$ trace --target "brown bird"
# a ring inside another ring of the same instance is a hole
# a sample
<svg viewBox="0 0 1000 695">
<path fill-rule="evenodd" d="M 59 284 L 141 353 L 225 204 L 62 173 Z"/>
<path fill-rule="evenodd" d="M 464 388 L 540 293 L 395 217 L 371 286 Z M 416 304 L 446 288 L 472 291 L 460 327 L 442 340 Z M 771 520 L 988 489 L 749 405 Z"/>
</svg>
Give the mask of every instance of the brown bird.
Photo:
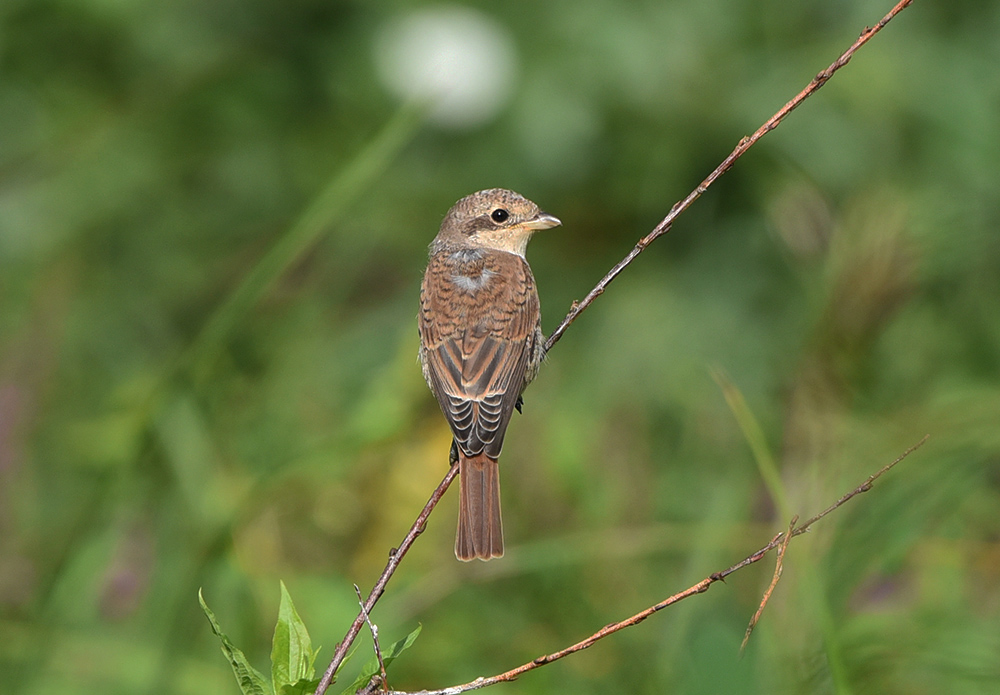
<svg viewBox="0 0 1000 695">
<path fill-rule="evenodd" d="M 504 551 L 500 508 L 498 460 L 508 424 L 515 407 L 520 411 L 521 393 L 537 372 L 544 352 L 540 320 L 540 305 L 533 275 L 523 254 L 533 232 L 561 225 L 560 219 L 541 211 L 536 204 L 507 189 L 482 190 L 458 201 L 445 216 L 439 232 L 430 247 L 430 258 L 421 289 L 421 304 L 419 316 L 420 357 L 423 373 L 453 431 L 452 464 L 457 460 L 460 473 L 460 506 L 455 554 L 462 561 L 500 557 Z"/>
</svg>

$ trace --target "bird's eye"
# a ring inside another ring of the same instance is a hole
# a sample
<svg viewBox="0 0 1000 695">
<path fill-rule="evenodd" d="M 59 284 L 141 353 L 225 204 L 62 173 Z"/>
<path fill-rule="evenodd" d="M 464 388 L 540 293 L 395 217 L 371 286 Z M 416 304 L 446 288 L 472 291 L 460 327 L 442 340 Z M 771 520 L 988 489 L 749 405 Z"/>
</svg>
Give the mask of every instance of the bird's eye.
<svg viewBox="0 0 1000 695">
<path fill-rule="evenodd" d="M 507 210 L 500 208 L 494 210 L 491 214 L 492 220 L 498 223 L 501 223 L 505 221 L 509 218 L 509 213 Z"/>
</svg>

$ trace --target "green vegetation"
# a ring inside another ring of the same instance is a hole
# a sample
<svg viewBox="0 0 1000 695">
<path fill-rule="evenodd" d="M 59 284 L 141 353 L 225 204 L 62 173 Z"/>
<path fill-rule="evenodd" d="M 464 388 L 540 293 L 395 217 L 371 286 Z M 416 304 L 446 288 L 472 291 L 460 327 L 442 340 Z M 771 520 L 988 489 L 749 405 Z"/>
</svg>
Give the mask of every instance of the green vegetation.
<svg viewBox="0 0 1000 695">
<path fill-rule="evenodd" d="M 450 204 L 473 190 L 501 185 L 521 192 L 563 220 L 563 228 L 538 234 L 529 249 L 547 330 L 732 149 L 890 8 L 890 1 L 683 0 L 474 3 L 508 33 L 519 62 L 508 100 L 493 118 L 472 126 L 438 125 L 426 103 L 401 103 L 379 82 L 373 51 L 406 4 L 308 0 L 192 3 L 90 0 L 0 1 L 0 694 L 193 695 L 240 692 L 199 601 L 199 588 L 244 660 L 246 678 L 291 691 L 319 675 L 359 609 L 352 584 L 368 589 L 446 469 L 450 435 L 416 363 L 416 300 L 427 247 Z M 929 433 L 930 441 L 867 492 L 789 544 L 783 577 L 741 660 L 737 649 L 774 567 L 770 559 L 585 651 L 495 689 L 509 693 L 994 694 L 1000 681 L 1000 233 L 1000 3 L 916 1 L 824 87 L 737 164 L 587 310 L 554 348 L 509 430 L 501 466 L 507 557 L 466 566 L 452 556 L 457 497 L 447 494 L 371 616 L 386 651 L 412 645 L 388 670 L 393 688 L 439 688 L 499 672 L 568 645 L 741 559 L 788 525 L 787 514 L 813 515 Z M 332 693 L 341 693 L 373 654 L 367 628 Z"/>
</svg>

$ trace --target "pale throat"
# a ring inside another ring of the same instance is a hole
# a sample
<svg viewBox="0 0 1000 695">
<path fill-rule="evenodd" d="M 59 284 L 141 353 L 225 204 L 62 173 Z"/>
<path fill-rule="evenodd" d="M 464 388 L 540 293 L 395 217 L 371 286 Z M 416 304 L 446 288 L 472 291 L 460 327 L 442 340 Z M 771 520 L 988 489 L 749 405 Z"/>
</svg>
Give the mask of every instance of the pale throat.
<svg viewBox="0 0 1000 695">
<path fill-rule="evenodd" d="M 509 230 L 501 230 L 493 232 L 481 232 L 469 240 L 477 245 L 491 249 L 509 252 L 524 258 L 527 246 L 533 232 L 528 230 L 519 231 Z"/>
</svg>

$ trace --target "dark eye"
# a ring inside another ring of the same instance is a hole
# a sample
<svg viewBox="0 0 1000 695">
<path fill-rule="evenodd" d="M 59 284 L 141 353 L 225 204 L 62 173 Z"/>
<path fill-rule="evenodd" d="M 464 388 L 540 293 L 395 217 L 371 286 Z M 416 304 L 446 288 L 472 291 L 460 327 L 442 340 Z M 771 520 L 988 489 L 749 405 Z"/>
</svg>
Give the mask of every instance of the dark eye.
<svg viewBox="0 0 1000 695">
<path fill-rule="evenodd" d="M 498 223 L 501 223 L 505 221 L 509 218 L 509 213 L 507 210 L 500 208 L 494 210 L 491 214 L 492 220 Z"/>
</svg>

